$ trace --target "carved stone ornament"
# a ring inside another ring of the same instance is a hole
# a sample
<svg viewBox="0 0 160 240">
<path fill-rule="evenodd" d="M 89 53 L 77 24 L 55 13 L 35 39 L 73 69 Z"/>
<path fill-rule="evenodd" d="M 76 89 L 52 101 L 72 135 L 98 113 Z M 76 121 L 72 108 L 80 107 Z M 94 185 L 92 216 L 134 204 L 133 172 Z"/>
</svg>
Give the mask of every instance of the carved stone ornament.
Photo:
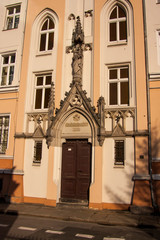
<svg viewBox="0 0 160 240">
<path fill-rule="evenodd" d="M 55 110 L 54 99 L 54 88 L 52 85 L 52 93 L 50 97 L 49 110 L 49 116 L 48 127 L 46 137 L 48 148 L 52 144 L 60 139 L 57 134 L 60 134 L 61 131 L 56 127 L 61 125 L 59 123 L 67 111 L 72 111 L 72 107 L 75 112 L 82 111 L 81 112 L 85 111 L 90 117 L 90 122 L 92 118 L 92 120 L 99 145 L 102 146 L 105 138 L 105 113 L 104 108 L 105 102 L 102 96 L 98 101 L 98 113 L 96 113 L 96 108 L 92 104 L 90 98 L 87 98 L 87 94 L 85 90 L 82 89 L 82 81 L 83 59 L 83 51 L 91 50 L 92 48 L 91 44 L 86 44 L 85 46 L 84 39 L 84 34 L 81 25 L 80 19 L 81 18 L 77 17 L 76 25 L 72 37 L 72 46 L 66 48 L 66 52 L 73 52 L 72 65 L 71 63 L 72 69 L 72 73 L 73 77 L 72 82 L 70 85 L 70 91 L 64 94 L 67 97 L 60 101 L 60 108 Z M 75 114 L 73 119 L 75 122 L 80 120 L 80 114 Z M 58 142 L 54 144 L 59 144 Z M 77 111 L 76 110 L 77 107 Z"/>
<path fill-rule="evenodd" d="M 72 12 L 68 17 L 68 20 L 75 20 L 75 16 Z"/>
<path fill-rule="evenodd" d="M 93 15 L 93 10 L 87 10 L 89 11 L 85 11 L 85 17 L 92 17 Z"/>
<path fill-rule="evenodd" d="M 72 107 L 73 106 L 76 105 L 81 106 L 82 104 L 82 100 L 78 94 L 75 94 L 71 99 L 70 103 Z"/>
</svg>

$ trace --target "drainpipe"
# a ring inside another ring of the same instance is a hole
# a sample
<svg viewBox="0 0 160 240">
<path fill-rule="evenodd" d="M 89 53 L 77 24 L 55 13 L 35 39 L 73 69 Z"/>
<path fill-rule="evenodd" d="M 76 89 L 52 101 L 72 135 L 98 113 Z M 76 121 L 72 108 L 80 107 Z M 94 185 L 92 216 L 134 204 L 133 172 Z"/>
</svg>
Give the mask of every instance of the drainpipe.
<svg viewBox="0 0 160 240">
<path fill-rule="evenodd" d="M 146 12 L 146 7 L 145 0 L 142 0 L 143 8 L 143 18 L 144 32 L 144 36 L 145 54 L 145 61 L 146 77 L 146 81 L 147 99 L 147 111 L 148 129 L 149 134 L 148 141 L 148 166 L 150 178 L 150 186 L 151 196 L 152 206 L 155 212 L 157 209 L 157 205 L 155 201 L 154 194 L 153 184 L 152 169 L 152 157 L 151 140 L 151 124 L 150 107 L 150 100 L 149 83 L 149 67 L 148 54 L 148 50 L 147 33 L 147 29 Z"/>
</svg>

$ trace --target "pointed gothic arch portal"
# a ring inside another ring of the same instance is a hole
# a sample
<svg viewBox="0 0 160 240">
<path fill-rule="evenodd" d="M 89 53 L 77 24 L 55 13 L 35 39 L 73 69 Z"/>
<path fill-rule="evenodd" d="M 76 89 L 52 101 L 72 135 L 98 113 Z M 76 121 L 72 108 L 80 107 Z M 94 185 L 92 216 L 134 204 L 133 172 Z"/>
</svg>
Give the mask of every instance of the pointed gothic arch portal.
<svg viewBox="0 0 160 240">
<path fill-rule="evenodd" d="M 92 141 L 91 127 L 87 119 L 80 113 L 76 111 L 69 115 L 67 119 L 64 121 L 62 129 L 61 136 L 65 141 L 62 145 L 62 155 L 61 178 L 61 201 L 71 201 L 77 202 L 82 201 L 87 203 L 89 200 L 89 190 L 91 182 L 91 173 L 92 143 L 89 141 Z"/>
</svg>

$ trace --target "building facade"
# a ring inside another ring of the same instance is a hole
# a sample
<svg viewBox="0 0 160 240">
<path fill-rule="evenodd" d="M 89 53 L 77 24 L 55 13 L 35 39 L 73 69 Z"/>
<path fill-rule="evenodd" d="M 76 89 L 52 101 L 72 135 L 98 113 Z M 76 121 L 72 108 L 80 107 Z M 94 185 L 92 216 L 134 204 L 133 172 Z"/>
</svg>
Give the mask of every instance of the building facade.
<svg viewBox="0 0 160 240">
<path fill-rule="evenodd" d="M 144 36 L 144 1 L 134 0 L 62 0 L 58 1 L 28 0 L 25 31 L 23 47 L 23 56 L 21 64 L 20 81 L 17 91 L 16 109 L 14 114 L 16 118 L 13 134 L 8 136 L 14 141 L 12 157 L 12 176 L 16 176 L 16 188 L 11 195 L 2 185 L 2 195 L 9 195 L 13 202 L 22 202 L 39 203 L 54 206 L 62 202 L 73 202 L 87 205 L 91 208 L 127 209 L 131 206 L 153 207 L 154 203 L 152 187 L 149 148 L 148 101 L 146 78 L 146 60 Z M 6 147 L 6 152 L 2 153 L 3 159 L 2 164 L 6 163 L 8 147 Z M 0 179 L 4 179 L 4 171 Z M 1 82 L 7 81 L 2 79 Z"/>
<path fill-rule="evenodd" d="M 160 157 L 159 148 L 159 112 L 158 107 L 159 101 L 160 87 L 159 82 L 160 84 L 160 19 L 159 15 L 160 7 L 160 1 L 153 1 L 147 0 L 149 1 L 144 1 L 144 26 L 145 32 L 146 66 L 146 74 L 148 94 L 148 111 L 149 119 L 148 123 L 149 135 L 149 146 L 150 166 L 150 170 L 152 174 L 152 179 L 153 197 L 154 203 L 156 207 L 160 205 L 159 191 L 160 177 L 160 160 L 159 155 Z M 151 16 L 151 14 L 155 16 L 154 19 Z"/>
<path fill-rule="evenodd" d="M 26 15 L 27 1 L 24 0 L 20 2 L 13 0 L 2 0 L 0 3 L 0 197 L 10 198 L 12 194 L 21 195 L 20 187 L 18 187 L 19 183 L 19 177 L 21 173 L 15 169 L 14 162 L 14 156 L 15 142 L 14 137 L 16 128 L 17 118 L 18 99 L 22 60 L 23 52 L 24 34 Z"/>
</svg>

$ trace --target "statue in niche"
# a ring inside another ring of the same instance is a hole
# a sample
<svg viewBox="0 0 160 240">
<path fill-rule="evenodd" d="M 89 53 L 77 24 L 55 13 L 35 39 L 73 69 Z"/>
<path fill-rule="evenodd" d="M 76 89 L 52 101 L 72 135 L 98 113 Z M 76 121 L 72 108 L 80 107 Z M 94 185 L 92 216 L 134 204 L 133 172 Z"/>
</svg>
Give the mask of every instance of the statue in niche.
<svg viewBox="0 0 160 240">
<path fill-rule="evenodd" d="M 82 76 L 83 60 L 83 56 L 84 34 L 82 29 L 81 26 L 80 18 L 78 17 L 77 16 L 77 20 L 75 29 L 73 33 L 72 44 L 73 59 L 72 60 L 72 67 L 73 81 L 76 82 L 81 82 L 82 80 Z"/>
<path fill-rule="evenodd" d="M 76 81 L 80 82 L 82 79 L 82 74 L 83 62 L 83 58 L 82 47 L 79 43 L 77 44 L 76 45 L 73 50 L 73 54 L 72 67 L 73 80 Z"/>
</svg>

